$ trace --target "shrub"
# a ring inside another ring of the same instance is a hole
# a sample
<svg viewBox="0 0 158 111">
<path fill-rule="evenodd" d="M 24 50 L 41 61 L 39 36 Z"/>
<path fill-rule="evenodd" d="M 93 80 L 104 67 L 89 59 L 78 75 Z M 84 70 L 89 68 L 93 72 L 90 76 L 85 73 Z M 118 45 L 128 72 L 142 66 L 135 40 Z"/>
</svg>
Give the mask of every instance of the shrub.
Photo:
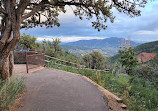
<svg viewBox="0 0 158 111">
<path fill-rule="evenodd" d="M 132 70 L 132 75 L 136 76 L 134 77 L 139 77 L 149 81 L 155 83 L 155 85 L 158 85 L 156 82 L 156 79 L 158 79 L 158 68 L 157 70 L 153 70 L 155 69 L 151 66 L 147 65 L 143 66 L 144 65 L 139 65 Z"/>
</svg>

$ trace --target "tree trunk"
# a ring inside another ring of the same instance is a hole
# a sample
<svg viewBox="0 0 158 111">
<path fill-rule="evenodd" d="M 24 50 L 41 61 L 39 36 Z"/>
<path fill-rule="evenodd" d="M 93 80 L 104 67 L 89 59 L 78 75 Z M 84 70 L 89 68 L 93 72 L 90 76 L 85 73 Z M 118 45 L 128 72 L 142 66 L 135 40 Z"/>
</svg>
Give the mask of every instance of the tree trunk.
<svg viewBox="0 0 158 111">
<path fill-rule="evenodd" d="M 6 55 L 0 52 L 0 75 L 2 80 L 10 79 L 9 78 L 11 75 L 12 77 L 13 71 L 14 61 L 13 56 L 13 52 L 10 53 L 8 57 L 4 56 Z"/>
<path fill-rule="evenodd" d="M 9 56 L 9 76 L 11 77 L 13 75 L 14 67 L 14 55 L 12 50 Z"/>
</svg>

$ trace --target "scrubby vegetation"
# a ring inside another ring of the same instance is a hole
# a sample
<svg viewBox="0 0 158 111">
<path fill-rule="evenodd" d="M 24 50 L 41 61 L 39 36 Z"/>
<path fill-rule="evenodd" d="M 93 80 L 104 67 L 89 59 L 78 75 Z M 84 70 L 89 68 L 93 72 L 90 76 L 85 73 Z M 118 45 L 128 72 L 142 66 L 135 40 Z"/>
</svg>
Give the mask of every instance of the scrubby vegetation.
<svg viewBox="0 0 158 111">
<path fill-rule="evenodd" d="M 157 53 L 158 55 L 158 41 L 153 41 L 155 42 L 151 42 L 140 45 L 136 47 L 134 51 L 138 53 L 138 54 L 143 52 L 152 53 Z"/>
<path fill-rule="evenodd" d="M 20 77 L 16 78 L 18 77 L 12 77 L 9 81 L 7 80 L 3 80 L 3 82 L 0 78 L 0 111 L 4 111 L 8 110 L 13 106 L 15 101 L 18 97 L 21 92 L 22 94 L 23 89 L 24 91 L 25 86 L 23 80 L 25 78 Z"/>
</svg>

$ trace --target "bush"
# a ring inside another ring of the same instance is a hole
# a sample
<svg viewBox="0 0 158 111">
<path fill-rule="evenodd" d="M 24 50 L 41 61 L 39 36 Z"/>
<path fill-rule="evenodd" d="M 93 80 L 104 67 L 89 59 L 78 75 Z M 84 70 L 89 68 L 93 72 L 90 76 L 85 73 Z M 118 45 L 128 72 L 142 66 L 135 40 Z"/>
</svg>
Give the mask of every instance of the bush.
<svg viewBox="0 0 158 111">
<path fill-rule="evenodd" d="M 154 110 L 156 111 L 156 109 L 158 106 L 158 90 L 155 88 L 151 86 L 153 85 L 149 82 L 143 79 L 139 78 L 133 78 L 130 80 L 131 84 L 131 89 L 129 90 L 129 94 L 132 102 L 136 105 L 136 104 L 140 106 L 139 107 L 135 107 L 135 109 L 133 110 L 139 111 L 141 107 L 144 111 L 146 109 L 150 110 L 149 109 L 154 111 Z"/>
<path fill-rule="evenodd" d="M 13 105 L 15 100 L 16 100 L 18 96 L 23 90 L 25 86 L 23 81 L 24 79 L 20 77 L 21 78 L 17 78 L 13 77 L 10 81 L 6 81 L 8 80 L 4 81 L 0 80 L 0 111 L 9 110 L 9 108 Z"/>
<path fill-rule="evenodd" d="M 153 82 L 153 84 L 155 84 L 156 87 L 158 84 L 157 85 L 157 80 L 155 79 L 158 79 L 158 69 L 156 70 L 154 70 L 152 66 L 147 65 L 143 66 L 144 65 L 140 65 L 136 67 L 132 70 L 132 74 L 133 76 L 142 78 L 151 82 Z"/>
</svg>

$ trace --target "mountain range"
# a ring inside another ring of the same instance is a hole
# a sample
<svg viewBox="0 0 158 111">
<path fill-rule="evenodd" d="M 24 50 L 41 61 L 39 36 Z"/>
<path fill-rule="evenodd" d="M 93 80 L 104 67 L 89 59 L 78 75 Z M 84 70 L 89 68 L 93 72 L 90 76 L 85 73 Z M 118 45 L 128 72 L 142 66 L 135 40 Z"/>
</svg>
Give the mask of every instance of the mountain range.
<svg viewBox="0 0 158 111">
<path fill-rule="evenodd" d="M 109 56 L 107 57 L 117 54 L 117 52 L 123 42 L 124 38 L 110 37 L 112 38 L 100 39 L 84 40 L 80 40 L 75 42 L 63 43 L 62 45 L 65 50 L 70 52 L 76 55 L 81 55 L 89 53 L 95 50 L 98 50 L 99 51 L 106 56 Z M 130 41 L 132 46 L 136 47 L 137 46 L 141 44 L 133 41 Z"/>
<path fill-rule="evenodd" d="M 80 41 L 66 43 L 65 45 L 78 46 L 82 46 L 94 48 L 119 48 L 121 45 L 124 39 L 124 38 L 111 37 L 111 38 L 102 39 L 98 39 L 86 40 L 78 40 Z M 131 45 L 135 47 L 136 46 L 140 45 L 141 44 L 133 41 L 131 41 Z"/>
</svg>

